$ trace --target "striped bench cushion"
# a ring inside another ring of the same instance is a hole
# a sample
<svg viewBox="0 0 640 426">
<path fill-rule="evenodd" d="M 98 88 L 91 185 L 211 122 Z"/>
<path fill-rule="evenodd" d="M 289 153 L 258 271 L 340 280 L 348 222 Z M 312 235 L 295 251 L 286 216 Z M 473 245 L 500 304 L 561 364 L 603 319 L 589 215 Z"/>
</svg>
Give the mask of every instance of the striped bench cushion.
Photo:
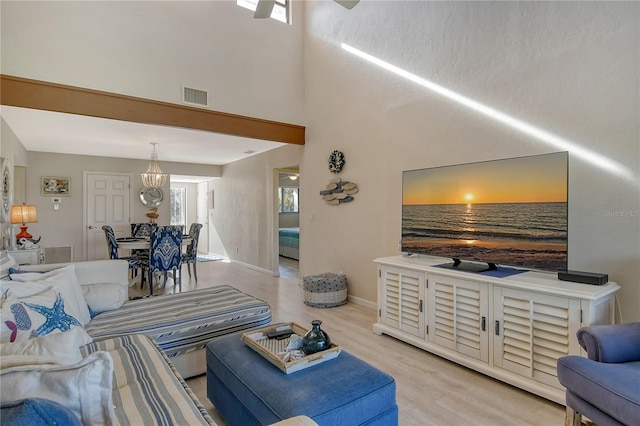
<svg viewBox="0 0 640 426">
<path fill-rule="evenodd" d="M 106 351 L 110 353 L 114 362 L 113 400 L 118 424 L 125 425 L 216 425 L 214 421 L 186 383 L 175 370 L 168 358 L 151 338 L 143 335 L 128 335 L 94 342 L 81 348 L 84 356 L 96 351 Z"/>
<path fill-rule="evenodd" d="M 230 286 L 219 286 L 182 293 L 163 295 L 128 301 L 119 309 L 102 313 L 96 316 L 84 329 L 95 339 L 131 334 L 142 334 L 153 337 L 169 358 L 204 348 L 207 342 L 215 337 L 267 324 L 271 322 L 271 310 L 268 304 Z"/>
</svg>

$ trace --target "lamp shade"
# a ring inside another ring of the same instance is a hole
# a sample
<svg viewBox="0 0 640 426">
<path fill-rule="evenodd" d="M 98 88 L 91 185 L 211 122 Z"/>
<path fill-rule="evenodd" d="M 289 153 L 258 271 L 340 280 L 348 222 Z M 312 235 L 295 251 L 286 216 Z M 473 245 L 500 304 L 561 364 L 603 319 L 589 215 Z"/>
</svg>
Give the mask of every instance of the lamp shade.
<svg viewBox="0 0 640 426">
<path fill-rule="evenodd" d="M 35 205 L 26 205 L 26 202 L 21 205 L 16 205 L 12 206 L 11 211 L 11 224 L 28 223 L 32 223 L 37 222 L 37 213 Z"/>
<path fill-rule="evenodd" d="M 21 205 L 16 205 L 12 206 L 11 211 L 11 224 L 21 224 L 20 228 L 21 232 L 16 235 L 16 239 L 20 240 L 22 238 L 31 239 L 32 235 L 27 232 L 27 228 L 26 223 L 32 223 L 37 222 L 37 213 L 35 205 L 26 205 L 26 202 Z"/>
</svg>

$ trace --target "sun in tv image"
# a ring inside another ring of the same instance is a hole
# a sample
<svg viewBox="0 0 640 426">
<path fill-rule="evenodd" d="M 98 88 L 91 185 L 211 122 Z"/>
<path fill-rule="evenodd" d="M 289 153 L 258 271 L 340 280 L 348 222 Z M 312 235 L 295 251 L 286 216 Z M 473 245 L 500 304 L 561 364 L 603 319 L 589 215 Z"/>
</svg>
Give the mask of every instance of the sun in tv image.
<svg viewBox="0 0 640 426">
<path fill-rule="evenodd" d="M 402 209 L 402 251 L 442 257 L 553 271 L 567 269 L 568 191 L 568 152 L 556 153 L 407 171 L 403 172 Z"/>
</svg>

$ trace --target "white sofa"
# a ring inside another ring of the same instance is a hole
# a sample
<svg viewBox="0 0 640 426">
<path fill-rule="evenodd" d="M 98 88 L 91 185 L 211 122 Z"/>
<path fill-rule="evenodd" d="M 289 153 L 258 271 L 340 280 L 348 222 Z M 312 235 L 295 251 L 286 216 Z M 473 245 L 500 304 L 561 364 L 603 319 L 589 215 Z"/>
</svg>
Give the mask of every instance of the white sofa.
<svg viewBox="0 0 640 426">
<path fill-rule="evenodd" d="M 216 337 L 241 330 L 268 324 L 271 320 L 271 310 L 268 304 L 229 286 L 219 286 L 171 295 L 171 297 L 155 297 L 128 301 L 128 265 L 125 260 L 104 260 L 74 263 L 76 275 L 89 304 L 95 312 L 101 312 L 84 327 L 92 338 L 113 337 L 126 334 L 143 334 L 154 338 L 170 359 L 182 377 L 187 378 L 202 374 L 206 371 L 205 348 L 206 343 Z M 68 265 L 64 264 L 22 266 L 22 271 L 48 271 Z"/>
<path fill-rule="evenodd" d="M 17 301 L 14 296 L 8 296 L 12 288 L 21 291 L 36 282 L 49 282 L 50 275 L 74 272 L 86 304 L 94 316 L 82 327 L 71 327 L 72 333 L 53 333 L 42 338 L 59 338 L 72 334 L 92 336 L 94 342 L 78 345 L 80 361 L 75 359 L 62 364 L 6 365 L 11 356 L 4 356 L 0 379 L 3 421 L 9 418 L 4 405 L 14 400 L 40 398 L 57 402 L 68 408 L 85 424 L 215 424 L 182 378 L 205 371 L 204 345 L 213 337 L 270 321 L 271 314 L 267 304 L 227 286 L 185 293 L 128 301 L 128 265 L 126 261 L 107 260 L 63 264 L 22 266 L 11 282 L 3 277 L 2 286 L 3 296 L 2 315 L 16 313 L 15 306 L 4 300 Z M 315 424 L 308 419 L 303 417 L 286 420 L 285 424 Z M 2 252 L 2 272 L 5 276 L 11 260 Z M 73 304 L 67 290 L 59 290 L 69 306 Z M 41 337 L 22 341 L 21 345 L 31 345 Z M 11 347 L 14 343 L 2 343 L 2 353 Z M 183 341 L 185 331 L 192 336 L 186 345 Z M 17 299 L 27 306 L 37 306 L 25 299 Z M 27 364 L 28 357 L 23 356 L 17 364 Z M 181 300 L 182 308 L 177 310 L 176 303 Z M 59 353 L 63 345 L 59 344 L 55 349 Z M 166 314 L 153 314 L 155 309 Z M 25 277 L 26 283 L 16 282 Z M 239 315 L 244 321 L 235 321 Z M 3 329 L 3 342 L 7 331 Z M 45 273 L 36 275 L 24 272 Z"/>
</svg>

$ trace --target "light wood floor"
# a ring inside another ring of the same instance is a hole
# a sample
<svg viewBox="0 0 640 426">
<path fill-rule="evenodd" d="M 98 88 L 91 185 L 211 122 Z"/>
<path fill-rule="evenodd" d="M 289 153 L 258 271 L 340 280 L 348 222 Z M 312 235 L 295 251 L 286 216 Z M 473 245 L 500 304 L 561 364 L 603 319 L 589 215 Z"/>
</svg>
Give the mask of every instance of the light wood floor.
<svg viewBox="0 0 640 426">
<path fill-rule="evenodd" d="M 183 292 L 216 285 L 228 284 L 269 303 L 272 309 L 273 322 L 284 322 L 293 321 L 303 325 L 308 324 L 314 319 L 323 320 L 322 328 L 347 351 L 394 377 L 397 388 L 396 393 L 400 425 L 485 425 L 489 426 L 508 425 L 564 425 L 564 407 L 480 374 L 387 336 L 377 336 L 372 331 L 372 326 L 376 320 L 376 310 L 352 303 L 329 309 L 312 308 L 302 303 L 302 293 L 298 285 L 297 262 L 281 257 L 280 277 L 273 277 L 251 269 L 222 261 L 198 262 L 198 283 L 188 277 L 187 268 L 183 267 Z M 200 376 L 187 381 L 204 405 L 221 426 L 224 422 L 206 396 L 206 376 Z M 148 288 L 143 291 L 132 287 L 130 295 L 148 294 Z M 169 294 L 174 291 L 168 286 L 164 291 Z"/>
</svg>

